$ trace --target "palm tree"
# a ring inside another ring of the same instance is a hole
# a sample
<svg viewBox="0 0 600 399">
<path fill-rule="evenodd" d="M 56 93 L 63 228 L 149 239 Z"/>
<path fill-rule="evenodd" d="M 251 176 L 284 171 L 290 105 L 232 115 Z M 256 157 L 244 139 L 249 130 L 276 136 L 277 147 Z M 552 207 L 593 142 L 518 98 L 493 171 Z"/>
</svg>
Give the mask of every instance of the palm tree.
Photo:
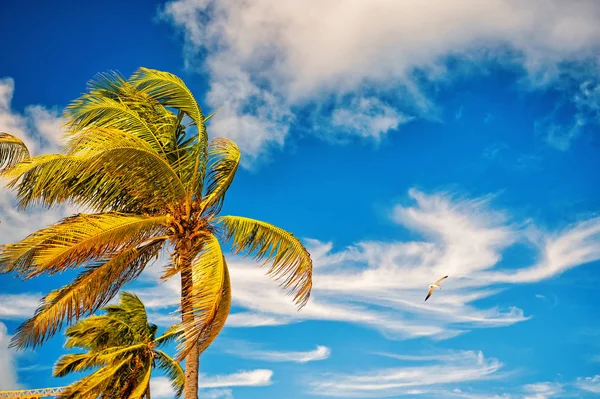
<svg viewBox="0 0 600 399">
<path fill-rule="evenodd" d="M 69 348 L 82 348 L 86 353 L 67 354 L 61 357 L 54 366 L 54 377 L 62 377 L 74 372 L 79 372 L 96 368 L 95 372 L 70 385 L 59 397 L 65 399 L 91 398 L 122 399 L 150 398 L 150 378 L 152 370 L 156 366 L 164 371 L 166 375 L 171 381 L 177 397 L 181 395 L 184 383 L 184 373 L 178 362 L 157 348 L 173 339 L 174 335 L 171 330 L 156 339 L 157 326 L 148 322 L 145 307 L 138 297 L 130 293 L 122 292 L 119 304 L 105 307 L 106 314 L 83 319 L 66 330 L 67 340 L 65 346 Z"/>
<path fill-rule="evenodd" d="M 268 273 L 295 295 L 294 299 L 300 309 L 308 301 L 312 285 L 312 260 L 302 243 L 290 233 L 268 223 L 239 216 L 219 216 L 226 192 L 232 183 L 240 161 L 240 153 L 234 141 L 222 138 L 208 141 L 205 123 L 208 119 L 183 81 L 170 73 L 141 68 L 128 81 L 114 73 L 99 75 L 89 86 L 89 91 L 66 108 L 66 153 L 29 157 L 14 149 L 3 163 L 10 166 L 1 175 L 9 179 L 8 186 L 16 190 L 19 207 L 25 208 L 36 203 L 51 207 L 64 203 L 74 203 L 92 210 L 87 214 L 77 214 L 36 232 L 17 243 L 8 245 L 0 253 L 0 272 L 12 272 L 26 279 L 45 274 L 53 274 L 81 266 L 87 267 L 72 283 L 47 295 L 33 317 L 22 324 L 13 338 L 12 345 L 20 348 L 37 346 L 54 334 L 65 322 L 69 323 L 97 310 L 113 297 L 123 284 L 136 278 L 153 258 L 157 257 L 162 249 L 169 250 L 172 262 L 166 267 L 163 280 L 179 273 L 181 280 L 181 335 L 178 358 L 186 363 L 185 399 L 197 398 L 199 356 L 219 334 L 229 314 L 231 298 L 229 274 L 221 243 L 232 242 L 232 251 L 271 263 Z"/>
</svg>

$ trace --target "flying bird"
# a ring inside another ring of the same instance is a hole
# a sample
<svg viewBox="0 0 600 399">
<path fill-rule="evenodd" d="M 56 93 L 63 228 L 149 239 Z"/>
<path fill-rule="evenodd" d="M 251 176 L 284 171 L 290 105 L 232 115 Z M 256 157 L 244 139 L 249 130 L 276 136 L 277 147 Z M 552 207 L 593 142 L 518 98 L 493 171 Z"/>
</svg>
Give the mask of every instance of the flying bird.
<svg viewBox="0 0 600 399">
<path fill-rule="evenodd" d="M 425 299 L 425 302 L 431 296 L 434 290 L 434 289 L 438 288 L 441 289 L 441 286 L 438 284 L 442 281 L 448 277 L 449 276 L 444 276 L 431 285 L 429 285 L 429 290 L 427 295 Z"/>
</svg>

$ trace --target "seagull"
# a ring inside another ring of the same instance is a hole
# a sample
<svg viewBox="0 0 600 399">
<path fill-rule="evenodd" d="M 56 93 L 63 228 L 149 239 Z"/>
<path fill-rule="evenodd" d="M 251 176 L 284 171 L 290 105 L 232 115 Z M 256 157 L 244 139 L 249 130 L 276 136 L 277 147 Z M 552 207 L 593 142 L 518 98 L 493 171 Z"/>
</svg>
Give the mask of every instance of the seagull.
<svg viewBox="0 0 600 399">
<path fill-rule="evenodd" d="M 445 276 L 437 280 L 433 285 L 429 285 L 429 290 L 427 295 L 425 299 L 425 302 L 431 296 L 434 290 L 434 289 L 438 288 L 441 289 L 441 286 L 438 284 L 442 281 L 448 277 L 449 276 Z"/>
</svg>

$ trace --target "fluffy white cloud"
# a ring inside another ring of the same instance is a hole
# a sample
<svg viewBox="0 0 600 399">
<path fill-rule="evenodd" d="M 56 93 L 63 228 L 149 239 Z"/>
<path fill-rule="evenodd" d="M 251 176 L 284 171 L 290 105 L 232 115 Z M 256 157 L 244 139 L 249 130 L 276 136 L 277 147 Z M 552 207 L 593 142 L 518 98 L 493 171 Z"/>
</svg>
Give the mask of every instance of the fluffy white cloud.
<svg viewBox="0 0 600 399">
<path fill-rule="evenodd" d="M 17 374 L 16 370 L 15 353 L 8 349 L 10 342 L 10 335 L 8 335 L 7 327 L 2 323 L 0 321 L 0 390 L 12 390 L 21 389 L 22 387 L 17 381 Z"/>
<path fill-rule="evenodd" d="M 23 141 L 33 155 L 55 152 L 61 147 L 61 119 L 57 110 L 35 105 L 27 106 L 23 114 L 12 110 L 11 103 L 15 88 L 14 81 L 10 78 L 2 78 L 0 82 L 0 131 L 15 135 Z M 0 192 L 0 244 L 18 241 L 32 232 L 48 225 L 69 214 L 74 213 L 74 209 L 70 207 L 57 208 L 52 210 L 34 209 L 24 212 L 15 208 L 15 197 L 12 191 L 2 188 Z M 5 184 L 0 179 L 0 184 Z"/>
<path fill-rule="evenodd" d="M 32 316 L 39 303 L 42 296 L 41 294 L 32 294 L 27 293 L 23 294 L 0 294 L 0 319 L 19 319 L 28 318 Z"/>
<path fill-rule="evenodd" d="M 463 383 L 484 380 L 501 376 L 498 372 L 502 366 L 501 362 L 495 359 L 486 359 L 481 352 L 464 351 L 442 355 L 438 358 L 428 356 L 421 358 L 415 355 L 409 360 L 414 361 L 427 362 L 426 364 L 414 365 L 409 365 L 402 367 L 375 369 L 358 372 L 354 374 L 328 374 L 316 377 L 309 383 L 311 393 L 327 396 L 338 397 L 384 397 L 426 394 L 432 394 L 453 384 Z"/>
<path fill-rule="evenodd" d="M 271 370 L 259 369 L 248 371 L 243 371 L 233 374 L 208 376 L 210 375 L 200 374 L 199 379 L 199 387 L 202 391 L 200 392 L 199 397 L 206 398 L 233 398 L 231 389 L 222 389 L 231 387 L 266 386 L 273 384 L 271 380 L 273 373 Z M 159 399 L 164 398 L 173 398 L 173 392 L 169 380 L 165 377 L 156 377 L 151 379 L 150 385 L 151 387 L 152 397 Z"/>
<path fill-rule="evenodd" d="M 535 228 L 532 222 L 520 223 L 511 219 L 508 213 L 491 209 L 490 202 L 494 197 L 470 199 L 442 193 L 428 194 L 410 189 L 409 194 L 414 204 L 395 206 L 391 216 L 399 224 L 421 234 L 423 240 L 391 242 L 366 241 L 335 252 L 332 243 L 306 240 L 314 262 L 314 282 L 311 300 L 300 312 L 275 282 L 265 276 L 265 271 L 251 261 L 232 256 L 228 262 L 231 270 L 233 302 L 246 310 L 232 314 L 226 323 L 228 327 L 272 326 L 308 320 L 331 320 L 363 325 L 378 329 L 391 338 L 427 337 L 438 340 L 455 336 L 471 329 L 511 325 L 529 319 L 522 310 L 508 303 L 493 308 L 482 308 L 473 304 L 479 299 L 488 297 L 510 288 L 506 284 L 529 283 L 544 280 L 572 268 L 600 258 L 600 217 L 586 220 L 558 232 L 545 232 Z M 515 244 L 525 244 L 538 253 L 537 262 L 508 272 L 497 269 L 504 250 Z M 175 281 L 139 291 L 149 307 L 159 310 L 168 305 L 177 306 L 179 299 L 179 286 Z M 427 286 L 443 275 L 451 275 L 443 284 L 443 290 L 424 304 Z"/>
<path fill-rule="evenodd" d="M 213 120 L 211 132 L 238 140 L 244 152 L 256 157 L 270 147 L 283 145 L 297 107 L 332 97 L 337 102 L 345 95 L 354 96 L 359 104 L 364 94 L 373 88 L 406 102 L 402 113 L 390 109 L 389 114 L 410 113 L 420 115 L 432 113 L 432 103 L 423 95 L 413 71 L 420 69 L 430 81 L 448 78 L 444 62 L 449 56 L 464 60 L 468 71 L 477 64 L 469 61 L 491 60 L 522 65 L 528 71 L 532 82 L 546 83 L 557 75 L 561 61 L 577 62 L 594 55 L 600 44 L 599 5 L 593 0 L 567 2 L 556 0 L 495 0 L 487 1 L 469 0 L 424 2 L 416 0 L 397 2 L 386 0 L 370 0 L 282 2 L 277 0 L 177 0 L 167 3 L 162 12 L 163 16 L 184 31 L 188 66 L 200 68 L 195 57 L 204 48 L 207 55 L 202 68 L 210 76 L 210 91 L 206 100 L 211 107 L 225 107 L 224 114 Z M 398 117 L 373 119 L 358 114 L 352 123 L 358 135 L 377 137 L 396 123 Z M 298 122 L 305 126 L 311 122 L 303 118 Z"/>
<path fill-rule="evenodd" d="M 234 342 L 228 341 L 226 345 L 222 345 L 225 352 L 237 356 L 245 358 L 261 360 L 269 362 L 284 362 L 307 363 L 313 361 L 328 359 L 332 351 L 328 347 L 319 345 L 313 351 L 276 351 L 262 350 L 255 347 L 255 345 L 243 342 Z"/>
</svg>

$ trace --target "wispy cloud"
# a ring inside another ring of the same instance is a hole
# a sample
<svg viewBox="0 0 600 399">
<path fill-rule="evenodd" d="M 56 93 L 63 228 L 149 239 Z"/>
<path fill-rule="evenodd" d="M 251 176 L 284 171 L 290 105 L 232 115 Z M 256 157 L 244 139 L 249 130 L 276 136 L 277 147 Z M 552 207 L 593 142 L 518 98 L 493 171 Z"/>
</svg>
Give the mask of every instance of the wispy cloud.
<svg viewBox="0 0 600 399">
<path fill-rule="evenodd" d="M 563 393 L 563 385 L 558 383 L 550 382 L 542 382 L 540 383 L 528 384 L 522 387 L 525 393 L 524 399 L 544 399 L 551 398 Z"/>
<path fill-rule="evenodd" d="M 299 118 L 297 111 L 307 105 L 322 104 L 334 97 L 354 96 L 356 105 L 376 91 L 378 101 L 402 94 L 396 105 L 388 105 L 391 117 L 365 118 L 359 115 L 357 134 L 378 137 L 377 131 L 386 131 L 400 119 L 396 115 L 427 116 L 436 108 L 426 96 L 421 77 L 432 83 L 452 78 L 444 65 L 448 56 L 472 64 L 490 61 L 521 66 L 527 71 L 530 83 L 546 84 L 558 75 L 562 61 L 577 62 L 593 56 L 600 41 L 600 29 L 596 23 L 600 10 L 593 0 L 578 1 L 575 5 L 558 0 L 535 0 L 514 6 L 513 0 L 496 0 L 490 1 L 462 0 L 427 8 L 415 1 L 398 3 L 379 1 L 348 0 L 342 8 L 335 2 L 312 0 L 300 3 L 271 0 L 174 0 L 165 5 L 160 15 L 182 31 L 186 40 L 185 53 L 188 67 L 208 72 L 211 89 L 206 98 L 208 105 L 214 108 L 224 106 L 222 113 L 211 121 L 212 133 L 235 138 L 251 162 L 271 149 L 283 146 L 293 123 L 299 121 L 303 127 L 315 121 Z M 206 56 L 200 65 L 198 53 Z M 537 12 L 543 6 L 545 13 Z"/>
<path fill-rule="evenodd" d="M 262 350 L 257 347 L 257 345 L 245 342 L 234 342 L 228 341 L 226 345 L 222 345 L 224 352 L 230 354 L 241 357 L 251 359 L 261 360 L 269 362 L 284 362 L 307 363 L 313 361 L 324 360 L 329 358 L 331 351 L 328 347 L 319 345 L 313 351 L 284 351 Z"/>
<path fill-rule="evenodd" d="M 600 394 L 600 375 L 596 375 L 592 377 L 579 378 L 576 383 L 576 386 L 580 389 L 584 391 Z"/>
<path fill-rule="evenodd" d="M 481 352 L 463 351 L 453 355 L 450 360 L 446 357 L 435 358 L 425 357 L 426 360 L 434 360 L 433 364 L 413 365 L 402 367 L 376 369 L 349 374 L 329 374 L 316 377 L 309 383 L 311 393 L 317 395 L 339 397 L 384 397 L 413 395 L 431 393 L 453 384 L 477 381 L 498 377 L 503 363 L 495 359 L 486 359 Z M 415 356 L 412 360 L 424 360 Z"/>
<path fill-rule="evenodd" d="M 224 375 L 209 375 L 201 374 L 199 377 L 199 387 L 202 391 L 199 396 L 205 398 L 233 398 L 231 389 L 222 389 L 234 387 L 267 386 L 272 384 L 273 371 L 264 369 L 258 369 L 249 371 L 242 371 L 237 373 Z M 151 386 L 152 396 L 158 399 L 173 397 L 173 392 L 169 380 L 165 377 L 156 377 L 151 379 Z"/>
<path fill-rule="evenodd" d="M 585 220 L 557 232 L 546 232 L 535 228 L 531 221 L 521 223 L 512 219 L 508 212 L 492 209 L 492 195 L 473 199 L 445 193 L 430 194 L 410 189 L 409 195 L 414 204 L 395 206 L 391 216 L 398 224 L 422 235 L 422 240 L 393 242 L 365 241 L 335 252 L 331 243 L 307 240 L 315 266 L 313 292 L 310 303 L 299 312 L 289 298 L 252 262 L 231 256 L 229 262 L 233 287 L 233 302 L 246 310 L 232 314 L 227 323 L 228 327 L 272 326 L 307 320 L 333 320 L 363 325 L 378 329 L 390 338 L 428 337 L 437 340 L 452 337 L 474 328 L 486 328 L 511 325 L 528 319 L 523 310 L 509 304 L 483 309 L 477 301 L 497 294 L 515 284 L 542 281 L 572 268 L 600 258 L 600 218 Z M 514 244 L 527 244 L 537 255 L 533 264 L 507 271 L 498 268 L 503 252 Z M 179 284 L 163 285 L 140 292 L 150 306 L 158 310 L 166 304 L 178 305 Z M 450 275 L 444 286 L 444 292 L 432 301 L 423 303 L 427 288 L 434 276 Z"/>
</svg>

